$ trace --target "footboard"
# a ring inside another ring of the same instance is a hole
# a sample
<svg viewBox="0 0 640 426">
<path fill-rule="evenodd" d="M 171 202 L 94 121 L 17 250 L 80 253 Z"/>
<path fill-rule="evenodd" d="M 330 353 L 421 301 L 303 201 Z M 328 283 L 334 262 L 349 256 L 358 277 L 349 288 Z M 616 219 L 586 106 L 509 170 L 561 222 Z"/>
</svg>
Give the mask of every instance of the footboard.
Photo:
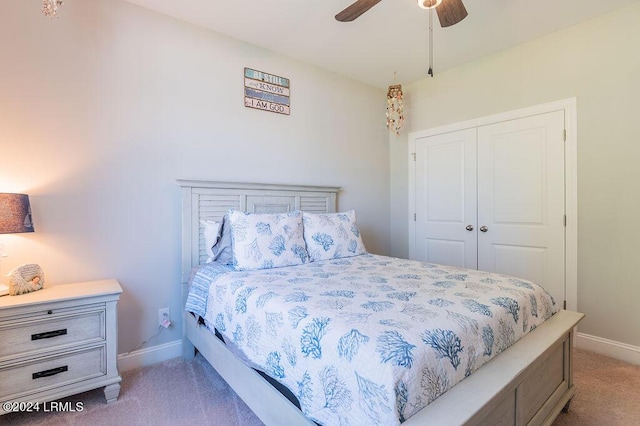
<svg viewBox="0 0 640 426">
<path fill-rule="evenodd" d="M 575 312 L 561 311 L 473 374 L 447 392 L 408 420 L 405 425 L 424 424 L 428 420 L 429 424 L 458 425 L 468 424 L 479 425 L 550 425 L 576 392 L 572 377 L 573 340 L 574 328 L 585 315 Z"/>
<path fill-rule="evenodd" d="M 522 339 L 406 421 L 404 425 L 436 424 L 441 425 L 550 425 L 575 394 L 575 387 L 572 380 L 573 336 L 574 328 L 584 315 L 576 312 L 562 311 Z M 233 356 L 220 341 L 216 339 L 189 314 L 185 314 L 185 345 L 188 355 L 193 356 L 193 344 L 260 418 L 266 424 L 313 424 L 289 401 L 258 374 Z"/>
</svg>

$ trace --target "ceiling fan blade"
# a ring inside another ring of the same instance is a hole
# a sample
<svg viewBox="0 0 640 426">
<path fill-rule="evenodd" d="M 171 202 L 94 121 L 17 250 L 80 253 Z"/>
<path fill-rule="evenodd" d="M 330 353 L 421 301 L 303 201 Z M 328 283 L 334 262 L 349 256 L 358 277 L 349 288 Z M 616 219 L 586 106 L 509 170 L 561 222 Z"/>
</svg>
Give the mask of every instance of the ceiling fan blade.
<svg viewBox="0 0 640 426">
<path fill-rule="evenodd" d="M 468 14 L 461 0 L 443 0 L 441 4 L 435 8 L 440 22 L 442 27 L 446 27 L 451 26 L 459 22 L 465 18 Z"/>
<path fill-rule="evenodd" d="M 354 20 L 380 2 L 382 0 L 358 0 L 334 16 L 336 20 L 342 22 L 349 22 Z"/>
</svg>

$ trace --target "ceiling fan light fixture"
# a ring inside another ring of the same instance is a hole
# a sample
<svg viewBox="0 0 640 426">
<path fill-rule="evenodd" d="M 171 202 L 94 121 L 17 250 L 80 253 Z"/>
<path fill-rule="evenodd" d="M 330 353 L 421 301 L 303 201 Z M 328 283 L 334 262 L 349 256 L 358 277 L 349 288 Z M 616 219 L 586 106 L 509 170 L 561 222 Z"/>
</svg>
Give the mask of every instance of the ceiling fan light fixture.
<svg viewBox="0 0 640 426">
<path fill-rule="evenodd" d="M 442 1 L 443 0 L 417 0 L 417 3 L 420 8 L 425 9 L 431 9 L 436 7 L 440 5 Z"/>
</svg>

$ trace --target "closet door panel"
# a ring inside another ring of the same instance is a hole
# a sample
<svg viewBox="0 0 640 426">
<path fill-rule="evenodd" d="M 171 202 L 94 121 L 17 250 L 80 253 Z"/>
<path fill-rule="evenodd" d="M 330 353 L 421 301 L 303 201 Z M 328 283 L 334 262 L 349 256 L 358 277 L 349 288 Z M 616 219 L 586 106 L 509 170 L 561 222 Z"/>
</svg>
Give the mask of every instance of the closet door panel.
<svg viewBox="0 0 640 426">
<path fill-rule="evenodd" d="M 476 219 L 477 211 L 476 166 L 476 129 L 471 129 L 423 138 L 416 141 L 416 259 L 430 262 L 476 269 L 477 265 Z"/>
<path fill-rule="evenodd" d="M 478 235 L 478 269 L 513 275 L 537 282 L 550 291 L 556 301 L 564 301 L 564 112 L 558 111 L 549 113 L 478 127 Z"/>
<path fill-rule="evenodd" d="M 490 247 L 493 252 L 492 257 L 494 261 L 494 270 L 507 275 L 526 278 L 534 282 L 539 283 L 543 282 L 545 266 L 548 261 L 547 256 L 547 249 L 540 247 L 527 247 L 495 243 Z"/>
</svg>

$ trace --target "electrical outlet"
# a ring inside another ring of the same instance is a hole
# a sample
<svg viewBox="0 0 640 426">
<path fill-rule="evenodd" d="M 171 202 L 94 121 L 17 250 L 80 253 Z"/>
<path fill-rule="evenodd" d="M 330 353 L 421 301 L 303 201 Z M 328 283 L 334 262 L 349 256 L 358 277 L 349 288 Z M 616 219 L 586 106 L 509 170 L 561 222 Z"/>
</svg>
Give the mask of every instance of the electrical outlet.
<svg viewBox="0 0 640 426">
<path fill-rule="evenodd" d="M 163 327 L 168 328 L 171 323 L 170 310 L 170 308 L 163 308 L 158 310 L 158 316 L 159 326 Z"/>
</svg>

